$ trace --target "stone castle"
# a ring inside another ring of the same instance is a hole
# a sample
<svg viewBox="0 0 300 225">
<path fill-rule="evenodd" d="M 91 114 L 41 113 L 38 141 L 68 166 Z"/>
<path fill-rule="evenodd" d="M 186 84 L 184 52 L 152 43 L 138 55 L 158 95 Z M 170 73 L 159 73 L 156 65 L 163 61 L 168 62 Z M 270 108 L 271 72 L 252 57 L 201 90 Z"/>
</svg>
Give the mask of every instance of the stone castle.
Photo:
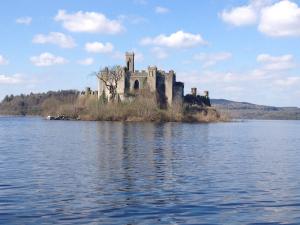
<svg viewBox="0 0 300 225">
<path fill-rule="evenodd" d="M 168 72 L 159 69 L 155 66 L 150 66 L 145 70 L 135 70 L 135 56 L 133 52 L 126 52 L 125 57 L 125 67 L 122 67 L 122 75 L 120 79 L 117 83 L 117 91 L 118 99 L 122 101 L 130 100 L 132 94 L 136 94 L 141 90 L 150 90 L 150 92 L 155 93 L 158 98 L 159 102 L 170 106 L 176 102 L 181 104 L 182 103 L 194 104 L 195 105 L 210 106 L 210 102 L 208 94 L 208 90 L 204 92 L 204 96 L 197 95 L 197 89 L 192 87 L 191 94 L 184 95 L 184 83 L 176 81 L 176 74 L 172 69 Z M 93 91 L 89 88 L 86 89 L 86 91 L 80 94 L 84 96 L 90 95 L 96 97 L 97 95 L 99 100 L 104 94 L 109 100 L 111 94 L 109 89 L 101 79 L 107 77 L 109 72 L 108 66 L 101 70 L 98 76 L 98 91 Z"/>
<path fill-rule="evenodd" d="M 147 70 L 140 71 L 135 69 L 135 56 L 133 52 L 127 52 L 125 55 L 125 59 L 126 65 L 123 69 L 123 74 L 122 78 L 118 81 L 117 92 L 118 96 L 120 97 L 121 101 L 126 100 L 130 93 L 135 93 L 140 90 L 147 89 L 151 91 L 152 93 L 156 93 L 161 101 L 165 101 L 170 105 L 176 101 L 182 102 L 184 95 L 184 83 L 176 81 L 176 74 L 172 69 L 168 72 L 158 70 L 156 66 L 149 66 Z M 104 93 L 108 97 L 110 94 L 104 83 L 98 77 L 98 98 Z M 108 68 L 106 68 L 100 72 L 100 77 L 104 77 L 107 76 Z"/>
</svg>

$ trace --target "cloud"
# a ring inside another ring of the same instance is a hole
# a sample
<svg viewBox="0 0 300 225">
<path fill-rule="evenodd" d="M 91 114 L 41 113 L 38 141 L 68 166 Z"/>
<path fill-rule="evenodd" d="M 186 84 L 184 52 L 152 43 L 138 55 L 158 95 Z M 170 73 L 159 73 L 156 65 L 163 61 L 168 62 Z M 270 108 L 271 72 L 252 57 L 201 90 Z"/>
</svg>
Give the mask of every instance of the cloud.
<svg viewBox="0 0 300 225">
<path fill-rule="evenodd" d="M 62 33 L 56 32 L 51 32 L 47 35 L 41 34 L 36 35 L 33 39 L 33 43 L 40 44 L 44 44 L 48 43 L 57 45 L 63 48 L 73 48 L 77 45 L 76 44 L 73 38 Z"/>
<path fill-rule="evenodd" d="M 163 34 L 157 36 L 153 38 L 148 37 L 141 40 L 141 44 L 144 45 L 153 45 L 171 48 L 189 48 L 194 47 L 201 44 L 202 45 L 206 44 L 206 43 L 200 34 L 197 34 L 187 33 L 181 30 L 178 31 L 167 36 Z"/>
<path fill-rule="evenodd" d="M 232 56 L 232 54 L 228 52 L 222 52 L 218 53 L 210 53 L 212 54 L 206 53 L 196 54 L 194 57 L 194 59 L 201 61 L 203 63 L 203 67 L 209 67 L 214 65 L 221 61 L 224 61 L 230 59 Z"/>
<path fill-rule="evenodd" d="M 158 6 L 155 8 L 155 12 L 158 14 L 165 14 L 169 12 L 170 10 L 168 8 L 160 6 Z"/>
<path fill-rule="evenodd" d="M 294 68 L 295 66 L 293 55 L 287 54 L 288 55 L 276 56 L 272 56 L 268 54 L 261 54 L 257 56 L 257 62 L 262 63 L 263 65 L 263 69 L 266 70 L 286 70 Z"/>
<path fill-rule="evenodd" d="M 80 60 L 79 59 L 78 64 L 88 66 L 93 64 L 94 63 L 94 59 L 92 58 L 87 58 L 85 59 Z"/>
<path fill-rule="evenodd" d="M 12 75 L 8 75 L 0 74 L 0 84 L 5 84 L 7 85 L 23 83 L 24 81 L 21 75 L 19 74 Z"/>
<path fill-rule="evenodd" d="M 9 62 L 3 55 L 0 55 L 0 65 L 7 65 Z"/>
<path fill-rule="evenodd" d="M 297 74 L 292 74 L 296 71 L 290 69 L 295 66 L 294 57 L 288 54 L 276 56 L 268 54 L 261 54 L 256 57 L 257 65 L 245 70 L 241 69 L 237 70 L 233 68 L 224 70 L 208 69 L 203 69 L 186 71 L 177 71 L 178 80 L 181 80 L 185 82 L 185 90 L 189 91 L 191 87 L 198 87 L 199 90 L 209 90 L 213 98 L 219 98 L 232 99 L 241 101 L 245 101 L 262 104 L 281 105 L 299 105 L 300 103 L 298 100 L 299 92 L 297 93 L 300 83 L 300 76 Z"/>
<path fill-rule="evenodd" d="M 228 10 L 223 10 L 219 15 L 221 19 L 225 22 L 230 24 L 234 26 L 244 26 L 256 24 L 259 18 L 261 9 L 262 9 L 267 6 L 272 4 L 275 0 L 249 0 L 249 4 L 232 8 Z"/>
<path fill-rule="evenodd" d="M 271 0 L 251 0 L 248 5 L 241 6 L 233 8 L 229 10 L 223 10 L 220 14 L 221 19 L 225 22 L 235 26 L 257 25 L 260 32 L 266 35 L 274 37 L 283 37 L 300 36 L 300 7 L 296 3 L 289 0 L 283 0 L 279 1 Z"/>
<path fill-rule="evenodd" d="M 151 51 L 156 58 L 160 59 L 164 59 L 168 57 L 168 54 L 165 49 L 159 47 L 155 47 L 151 49 Z"/>
<path fill-rule="evenodd" d="M 44 53 L 43 53 L 38 56 L 34 56 L 30 58 L 30 61 L 36 66 L 42 67 L 46 66 L 59 65 L 66 64 L 68 62 L 65 58 L 58 56 L 56 56 L 50 53 L 46 52 Z"/>
<path fill-rule="evenodd" d="M 113 44 L 112 44 L 108 42 L 104 43 L 98 42 L 90 42 L 85 44 L 85 49 L 87 52 L 94 53 L 109 53 L 113 52 L 114 48 Z"/>
<path fill-rule="evenodd" d="M 69 31 L 74 32 L 98 33 L 111 34 L 116 34 L 121 32 L 125 29 L 124 28 L 120 22 L 116 20 L 111 20 L 109 19 L 103 14 L 95 12 L 85 12 L 79 11 L 75 13 L 71 14 L 69 14 L 64 10 L 59 10 L 55 18 L 56 21 L 62 22 L 63 27 Z"/>
<path fill-rule="evenodd" d="M 32 20 L 32 18 L 30 17 L 20 17 L 22 18 L 18 18 L 16 19 L 16 23 L 20 24 L 29 25 L 31 24 Z"/>
<path fill-rule="evenodd" d="M 300 36 L 300 10 L 299 6 L 295 3 L 288 0 L 284 0 L 270 6 L 263 8 L 261 12 L 261 17 L 258 28 L 261 32 L 267 35 L 277 37 L 296 36 Z"/>
<path fill-rule="evenodd" d="M 257 13 L 253 6 L 249 5 L 250 6 L 243 6 L 234 8 L 230 10 L 223 10 L 223 11 L 220 15 L 220 16 L 224 22 L 231 24 L 235 26 L 239 26 L 250 25 L 255 24 L 257 20 Z"/>
</svg>

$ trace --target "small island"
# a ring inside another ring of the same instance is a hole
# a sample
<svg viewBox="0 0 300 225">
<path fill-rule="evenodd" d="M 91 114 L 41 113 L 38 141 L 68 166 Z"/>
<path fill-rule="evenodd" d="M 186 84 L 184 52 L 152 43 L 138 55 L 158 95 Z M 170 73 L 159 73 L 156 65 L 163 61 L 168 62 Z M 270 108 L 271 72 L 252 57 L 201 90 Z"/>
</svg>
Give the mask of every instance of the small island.
<svg viewBox="0 0 300 225">
<path fill-rule="evenodd" d="M 96 74 L 98 81 L 98 91 L 93 91 L 89 88 L 79 94 L 78 107 L 80 118 L 86 120 L 134 121 L 172 121 L 207 122 L 224 120 L 218 112 L 211 105 L 208 91 L 204 91 L 203 95 L 197 95 L 197 88 L 192 88 L 190 94 L 184 95 L 184 83 L 176 81 L 176 73 L 172 70 L 167 72 L 159 69 L 155 66 L 150 66 L 145 70 L 135 70 L 135 57 L 134 52 L 126 52 L 125 57 L 125 66 L 120 66 L 106 67 Z"/>
<path fill-rule="evenodd" d="M 50 119 L 68 119 L 102 121 L 141 121 L 164 122 L 207 122 L 228 121 L 227 117 L 217 111 L 211 104 L 208 91 L 204 91 L 203 95 L 198 95 L 197 88 L 192 88 L 190 94 L 184 95 L 184 83 L 176 81 L 176 73 L 172 70 L 167 72 L 159 69 L 155 66 L 150 66 L 145 70 L 140 71 L 135 69 L 135 56 L 133 52 L 126 52 L 125 57 L 125 66 L 120 66 L 106 67 L 95 74 L 98 81 L 98 90 L 93 91 L 88 86 L 85 91 L 71 91 L 49 92 L 45 94 L 35 94 L 16 96 L 6 96 L 0 106 L 0 114 L 41 115 Z"/>
</svg>

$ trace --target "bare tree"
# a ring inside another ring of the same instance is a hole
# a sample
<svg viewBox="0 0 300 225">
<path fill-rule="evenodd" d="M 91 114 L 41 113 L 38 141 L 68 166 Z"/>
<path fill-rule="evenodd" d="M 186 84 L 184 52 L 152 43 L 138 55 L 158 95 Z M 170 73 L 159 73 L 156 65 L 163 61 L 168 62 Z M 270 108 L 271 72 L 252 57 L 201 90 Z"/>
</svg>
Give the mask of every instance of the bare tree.
<svg viewBox="0 0 300 225">
<path fill-rule="evenodd" d="M 118 83 L 121 79 L 123 75 L 123 68 L 120 66 L 114 66 L 111 68 L 106 68 L 106 73 L 101 74 L 101 70 L 97 75 L 97 77 L 104 83 L 110 94 L 110 98 L 113 103 L 115 101 L 117 97 L 117 93 Z"/>
</svg>

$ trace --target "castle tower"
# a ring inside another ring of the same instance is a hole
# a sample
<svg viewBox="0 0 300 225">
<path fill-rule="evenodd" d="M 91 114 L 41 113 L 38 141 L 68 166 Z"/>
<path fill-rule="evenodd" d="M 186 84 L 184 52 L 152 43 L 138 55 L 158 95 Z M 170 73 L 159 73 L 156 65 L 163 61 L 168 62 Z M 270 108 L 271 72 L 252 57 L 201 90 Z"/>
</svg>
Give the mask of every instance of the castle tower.
<svg viewBox="0 0 300 225">
<path fill-rule="evenodd" d="M 204 91 L 204 96 L 207 98 L 209 98 L 209 91 Z"/>
<path fill-rule="evenodd" d="M 148 68 L 148 76 L 147 81 L 150 88 L 151 93 L 152 92 L 155 92 L 156 91 L 156 87 L 157 73 L 157 67 L 153 66 L 151 67 L 150 65 Z"/>
<path fill-rule="evenodd" d="M 165 82 L 165 95 L 167 98 L 168 104 L 171 105 L 172 105 L 173 101 L 174 93 L 174 85 L 176 80 L 176 76 L 174 71 L 172 70 L 166 75 Z"/>
<path fill-rule="evenodd" d="M 126 66 L 129 72 L 134 72 L 134 52 L 126 52 Z"/>
<path fill-rule="evenodd" d="M 191 93 L 193 96 L 197 96 L 197 88 L 191 88 Z"/>
</svg>

